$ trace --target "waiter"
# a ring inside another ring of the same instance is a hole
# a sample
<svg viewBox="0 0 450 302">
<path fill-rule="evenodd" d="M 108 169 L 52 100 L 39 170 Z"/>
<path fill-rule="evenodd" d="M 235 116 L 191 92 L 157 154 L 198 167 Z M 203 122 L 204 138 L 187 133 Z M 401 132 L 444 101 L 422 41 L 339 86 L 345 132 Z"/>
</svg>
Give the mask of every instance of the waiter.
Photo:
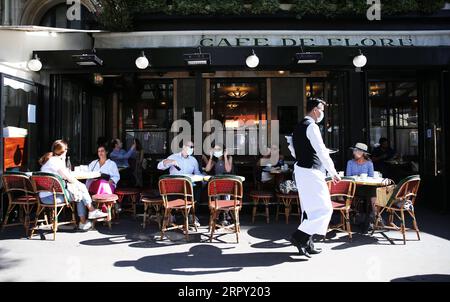
<svg viewBox="0 0 450 302">
<path fill-rule="evenodd" d="M 318 124 L 323 120 L 325 101 L 315 98 L 308 98 L 306 108 L 307 114 L 303 120 L 295 127 L 293 134 L 293 144 L 297 162 L 294 169 L 295 177 L 302 209 L 305 215 L 303 220 L 296 231 L 292 235 L 290 240 L 292 244 L 298 248 L 300 255 L 304 255 L 308 257 L 312 254 L 318 254 L 322 250 L 314 248 L 312 237 L 313 234 L 326 235 L 328 227 L 333 211 L 329 191 L 325 181 L 325 170 L 328 171 L 334 182 L 341 181 L 335 169 L 334 164 L 329 155 L 329 150 L 325 147 Z"/>
</svg>

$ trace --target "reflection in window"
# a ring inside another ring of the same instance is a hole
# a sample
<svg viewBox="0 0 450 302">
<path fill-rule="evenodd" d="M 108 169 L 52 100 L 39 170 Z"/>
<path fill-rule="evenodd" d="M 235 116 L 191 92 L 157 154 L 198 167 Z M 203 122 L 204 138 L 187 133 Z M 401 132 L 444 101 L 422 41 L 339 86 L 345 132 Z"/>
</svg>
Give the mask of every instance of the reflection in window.
<svg viewBox="0 0 450 302">
<path fill-rule="evenodd" d="M 251 144 L 253 150 L 257 149 L 259 139 L 249 136 L 249 129 L 241 133 L 237 129 L 241 130 L 245 127 L 253 129 L 260 127 L 260 121 L 267 121 L 266 113 L 265 86 L 262 82 L 244 82 L 218 81 L 212 85 L 212 99 L 211 103 L 212 113 L 212 118 L 220 121 L 226 130 L 236 130 L 233 135 L 235 151 L 241 154 L 249 154 Z M 226 135 L 224 134 L 224 144 L 229 146 L 233 143 L 227 141 Z"/>
<path fill-rule="evenodd" d="M 33 170 L 37 169 L 38 148 L 37 125 L 36 123 L 29 123 L 28 105 L 36 105 L 38 100 L 37 87 L 25 82 L 7 77 L 3 77 L 3 83 L 1 101 L 1 110 L 2 114 L 3 128 L 10 127 L 20 128 L 15 131 L 10 128 L 12 136 L 16 136 L 13 132 L 27 133 L 23 145 L 21 143 L 18 149 L 22 149 L 23 154 L 23 158 L 15 158 L 14 161 L 8 164 L 5 163 L 5 169 L 9 164 L 10 168 L 21 166 L 22 169 L 26 169 Z M 33 145 L 33 149 L 29 147 Z M 18 155 L 22 154 L 19 151 Z"/>
<path fill-rule="evenodd" d="M 145 153 L 150 154 L 165 154 L 168 149 L 169 144 L 168 139 L 168 134 L 173 118 L 173 81 L 142 81 L 141 88 L 137 100 L 124 100 L 124 120 L 126 132 L 126 137 L 127 145 L 130 146 L 133 138 L 138 138 L 141 142 Z"/>
<path fill-rule="evenodd" d="M 394 81 L 390 82 L 380 81 L 371 81 L 369 85 L 370 134 L 370 144 L 372 148 L 377 146 L 380 138 L 383 137 L 387 138 L 400 157 L 417 165 L 418 161 L 418 112 L 417 83 L 412 81 Z"/>
</svg>

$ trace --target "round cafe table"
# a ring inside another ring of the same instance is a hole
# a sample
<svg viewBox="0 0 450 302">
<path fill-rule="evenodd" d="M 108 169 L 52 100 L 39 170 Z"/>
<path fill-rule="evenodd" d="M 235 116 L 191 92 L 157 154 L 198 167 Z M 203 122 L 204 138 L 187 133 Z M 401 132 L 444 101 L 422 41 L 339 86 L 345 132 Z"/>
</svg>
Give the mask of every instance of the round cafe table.
<svg viewBox="0 0 450 302">
<path fill-rule="evenodd" d="M 287 178 L 291 178 L 293 170 L 291 169 L 290 168 L 285 170 L 280 168 L 272 168 L 268 171 L 264 170 L 266 172 L 268 172 L 274 177 L 275 181 L 276 188 L 279 188 L 280 183 L 284 181 Z"/>
<path fill-rule="evenodd" d="M 80 180 L 84 180 L 100 178 L 101 177 L 101 173 L 100 172 L 90 171 L 72 171 L 71 173 L 76 179 Z"/>
</svg>

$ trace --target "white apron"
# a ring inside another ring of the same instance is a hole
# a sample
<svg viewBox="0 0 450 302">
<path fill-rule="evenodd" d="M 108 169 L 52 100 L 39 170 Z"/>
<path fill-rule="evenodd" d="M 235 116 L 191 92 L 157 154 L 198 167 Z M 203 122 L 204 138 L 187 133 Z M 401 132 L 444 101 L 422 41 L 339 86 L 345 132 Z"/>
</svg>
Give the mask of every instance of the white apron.
<svg viewBox="0 0 450 302">
<path fill-rule="evenodd" d="M 325 174 L 319 170 L 302 168 L 295 164 L 294 172 L 301 205 L 301 210 L 305 212 L 308 218 L 302 221 L 298 228 L 301 231 L 310 235 L 316 234 L 321 235 L 326 235 L 333 211 L 329 191 L 325 181 Z"/>
</svg>

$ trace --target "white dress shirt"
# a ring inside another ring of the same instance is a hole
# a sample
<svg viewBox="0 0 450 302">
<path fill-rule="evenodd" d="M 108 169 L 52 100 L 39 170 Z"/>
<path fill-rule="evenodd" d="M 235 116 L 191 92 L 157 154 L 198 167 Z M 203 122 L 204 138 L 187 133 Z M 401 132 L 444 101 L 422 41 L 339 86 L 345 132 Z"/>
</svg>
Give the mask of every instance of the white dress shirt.
<svg viewBox="0 0 450 302">
<path fill-rule="evenodd" d="M 175 165 L 164 165 L 164 160 L 160 161 L 158 164 L 157 168 L 160 170 L 165 170 L 169 168 L 170 168 L 169 173 L 172 175 L 190 174 L 191 175 L 193 174 L 198 175 L 202 175 L 202 174 L 199 169 L 199 165 L 197 160 L 192 156 L 182 157 L 181 152 L 170 155 L 167 159 L 170 160 L 176 160 L 180 169 L 180 171 L 177 170 L 174 166 Z"/>
<path fill-rule="evenodd" d="M 332 177 L 337 175 L 332 159 L 330 157 L 328 148 L 325 146 L 319 127 L 314 120 L 314 119 L 309 116 L 304 117 L 312 121 L 312 123 L 307 127 L 306 134 L 307 138 L 309 139 L 311 144 L 313 148 L 316 152 L 323 166 L 328 172 Z"/>
<path fill-rule="evenodd" d="M 99 172 L 104 174 L 108 174 L 113 181 L 116 186 L 120 179 L 120 176 L 117 165 L 115 162 L 110 159 L 107 159 L 105 163 L 101 166 L 100 165 L 99 160 L 95 160 L 90 163 L 89 166 L 89 171 Z M 86 183 L 86 187 L 89 188 L 93 181 L 94 180 L 88 180 Z"/>
</svg>

